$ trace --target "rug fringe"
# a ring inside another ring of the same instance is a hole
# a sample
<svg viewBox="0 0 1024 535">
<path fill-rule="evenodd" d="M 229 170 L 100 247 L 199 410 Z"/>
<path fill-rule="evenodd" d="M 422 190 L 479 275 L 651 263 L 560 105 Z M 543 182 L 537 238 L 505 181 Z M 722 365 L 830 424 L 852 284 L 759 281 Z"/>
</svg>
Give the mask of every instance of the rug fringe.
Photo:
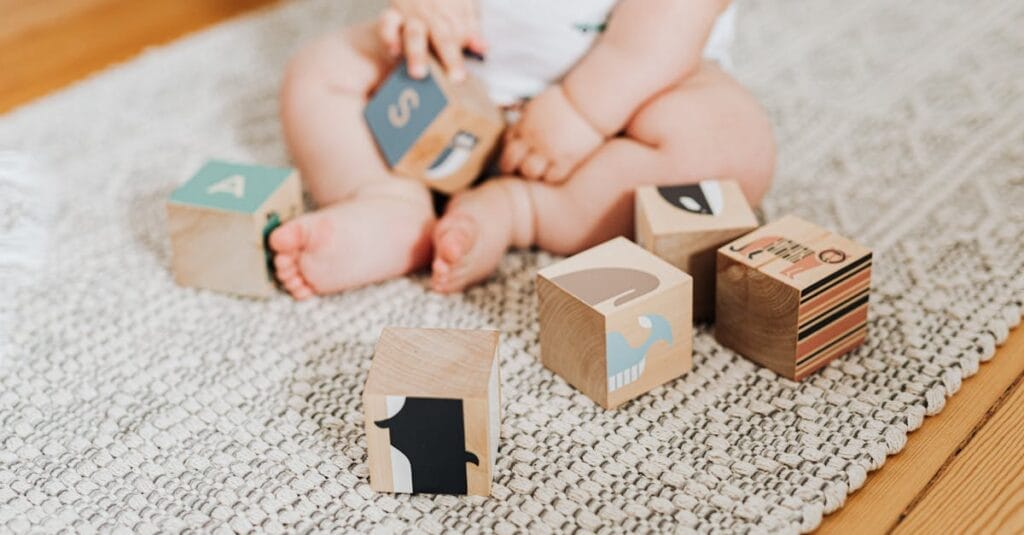
<svg viewBox="0 0 1024 535">
<path fill-rule="evenodd" d="M 57 193 L 51 175 L 45 172 L 42 167 L 27 154 L 11 150 L 0 150 L 0 361 L 7 352 L 9 340 L 7 332 L 15 311 L 10 309 L 14 291 L 34 281 L 44 263 L 48 247 L 50 230 L 58 202 Z"/>
</svg>

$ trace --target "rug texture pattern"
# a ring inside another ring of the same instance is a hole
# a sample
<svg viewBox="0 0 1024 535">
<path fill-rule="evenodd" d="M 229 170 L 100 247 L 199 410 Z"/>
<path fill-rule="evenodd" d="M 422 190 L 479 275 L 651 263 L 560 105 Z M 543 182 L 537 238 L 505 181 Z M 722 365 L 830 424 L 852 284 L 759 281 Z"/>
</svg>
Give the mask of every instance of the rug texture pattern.
<svg viewBox="0 0 1024 535">
<path fill-rule="evenodd" d="M 540 365 L 533 273 L 556 259 L 541 253 L 510 253 L 496 277 L 463 295 L 444 297 L 428 292 L 423 276 L 404 279 L 299 304 L 282 295 L 262 302 L 179 288 L 171 281 L 163 204 L 169 192 L 208 156 L 273 164 L 287 164 L 276 115 L 276 91 L 285 61 L 301 42 L 353 18 L 353 3 L 322 0 L 287 4 L 151 52 L 121 67 L 0 118 L 0 146 L 10 164 L 0 174 L 0 243 L 17 243 L 20 235 L 48 236 L 45 249 L 0 258 L 0 531 L 54 531 L 307 530 L 316 528 L 515 531 L 712 529 L 793 532 L 812 530 L 875 470 L 989 358 L 1021 318 L 1024 271 L 1024 2 L 743 0 L 734 55 L 737 76 L 764 102 L 776 123 L 780 152 L 777 182 L 764 207 L 769 219 L 792 212 L 859 240 L 877 250 L 868 343 L 798 385 L 777 376 L 718 346 L 705 327 L 696 334 L 694 371 L 615 411 L 604 411 Z M 500 354 L 504 404 L 500 451 L 492 498 L 374 494 L 369 487 L 360 396 L 376 337 L 386 325 L 496 328 L 504 332 Z M 51 177 L 53 189 L 20 175 L 37 172 Z"/>
</svg>

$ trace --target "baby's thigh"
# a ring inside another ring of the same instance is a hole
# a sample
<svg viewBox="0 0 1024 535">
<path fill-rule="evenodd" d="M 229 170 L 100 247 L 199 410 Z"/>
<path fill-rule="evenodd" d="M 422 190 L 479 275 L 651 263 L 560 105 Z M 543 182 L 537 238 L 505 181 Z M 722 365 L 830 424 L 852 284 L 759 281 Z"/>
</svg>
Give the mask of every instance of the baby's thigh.
<svg viewBox="0 0 1024 535">
<path fill-rule="evenodd" d="M 774 168 L 775 148 L 771 124 L 768 116 L 758 102 L 743 86 L 713 63 L 708 62 L 694 75 L 653 98 L 640 109 L 626 129 L 626 136 L 647 145 L 657 148 L 669 175 L 683 178 L 730 177 L 739 181 L 753 203 L 757 203 L 769 185 Z"/>
<path fill-rule="evenodd" d="M 626 128 L 627 136 L 652 145 L 661 146 L 695 130 L 714 131 L 732 125 L 724 120 L 741 118 L 755 111 L 760 112 L 759 108 L 749 93 L 733 78 L 712 62 L 704 62 L 697 72 L 653 97 L 641 106 Z"/>
<path fill-rule="evenodd" d="M 376 34 L 376 25 L 370 22 L 355 25 L 326 34 L 305 45 L 289 62 L 284 79 L 283 92 L 285 96 L 291 91 L 321 91 L 365 98 L 390 69 L 393 62 L 381 44 Z"/>
</svg>

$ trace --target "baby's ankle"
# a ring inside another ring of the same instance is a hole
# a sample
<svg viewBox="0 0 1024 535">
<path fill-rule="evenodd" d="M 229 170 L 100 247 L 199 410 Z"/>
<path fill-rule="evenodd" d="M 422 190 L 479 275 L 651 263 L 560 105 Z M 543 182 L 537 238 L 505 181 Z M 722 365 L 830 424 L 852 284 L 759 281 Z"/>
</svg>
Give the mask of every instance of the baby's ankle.
<svg viewBox="0 0 1024 535">
<path fill-rule="evenodd" d="M 500 184 L 506 191 L 510 210 L 511 224 L 511 246 L 518 248 L 528 248 L 535 243 L 536 230 L 534 205 L 529 183 L 521 179 L 515 178 L 501 179 Z"/>
</svg>

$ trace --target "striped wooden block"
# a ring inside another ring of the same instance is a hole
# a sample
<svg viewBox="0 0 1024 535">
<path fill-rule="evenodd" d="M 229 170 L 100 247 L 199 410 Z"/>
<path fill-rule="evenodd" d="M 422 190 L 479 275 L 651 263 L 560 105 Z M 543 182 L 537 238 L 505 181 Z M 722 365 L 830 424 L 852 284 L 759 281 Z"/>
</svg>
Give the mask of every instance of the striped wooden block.
<svg viewBox="0 0 1024 535">
<path fill-rule="evenodd" d="M 863 246 L 796 217 L 788 215 L 718 249 L 715 335 L 721 343 L 786 377 L 799 380 L 861 344 L 866 338 L 872 259 L 871 251 Z"/>
</svg>

